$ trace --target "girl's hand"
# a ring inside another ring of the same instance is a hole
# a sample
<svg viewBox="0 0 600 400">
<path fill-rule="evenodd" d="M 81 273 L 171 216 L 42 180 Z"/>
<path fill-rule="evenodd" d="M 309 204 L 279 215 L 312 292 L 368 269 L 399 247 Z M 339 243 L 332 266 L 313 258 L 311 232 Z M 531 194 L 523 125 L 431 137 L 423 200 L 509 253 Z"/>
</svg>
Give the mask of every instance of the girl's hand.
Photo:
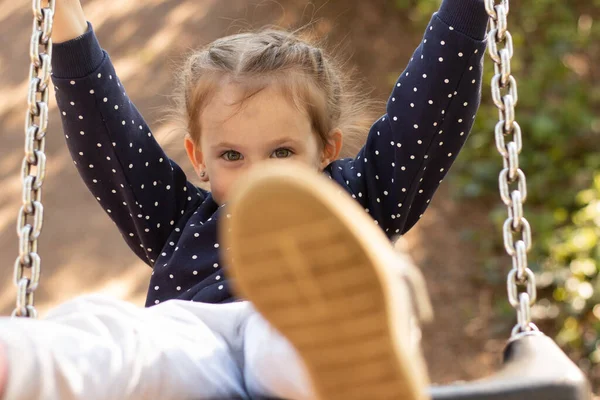
<svg viewBox="0 0 600 400">
<path fill-rule="evenodd" d="M 61 43 L 75 38 L 83 34 L 87 31 L 87 22 L 81 5 L 80 0 L 57 0 L 56 2 L 52 38 L 54 43 Z"/>
</svg>

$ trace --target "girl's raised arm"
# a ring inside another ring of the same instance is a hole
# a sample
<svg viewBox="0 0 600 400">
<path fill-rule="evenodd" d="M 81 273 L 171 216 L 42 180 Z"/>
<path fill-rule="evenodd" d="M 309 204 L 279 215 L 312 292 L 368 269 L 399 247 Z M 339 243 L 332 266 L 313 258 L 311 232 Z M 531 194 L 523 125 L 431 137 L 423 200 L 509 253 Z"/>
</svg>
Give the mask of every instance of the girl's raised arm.
<svg viewBox="0 0 600 400">
<path fill-rule="evenodd" d="M 81 4 L 79 0 L 60 0 L 56 2 L 52 36 L 53 41 L 55 44 L 65 42 L 77 38 L 86 32 L 87 28 L 87 22 Z"/>
<path fill-rule="evenodd" d="M 387 104 L 387 113 L 375 122 L 370 131 L 366 144 L 355 159 L 341 160 L 331 165 L 329 170 L 333 178 L 344 185 L 372 216 L 390 237 L 404 233 L 416 223 L 425 210 L 463 145 L 471 129 L 480 101 L 483 58 L 486 44 L 484 40 L 487 18 L 483 0 L 444 0 L 439 11 L 435 14 L 427 27 L 422 41 L 414 53 L 407 67 L 397 81 Z"/>
<path fill-rule="evenodd" d="M 59 0 L 56 7 L 57 13 L 53 39 L 60 43 L 55 44 L 53 52 L 53 81 L 66 139 L 71 155 L 80 174 L 91 192 L 118 227 L 128 244 L 141 259 L 152 266 L 179 219 L 194 210 L 207 194 L 187 181 L 185 174 L 175 163 L 168 158 L 156 141 L 143 118 L 127 96 L 108 56 L 101 48 L 91 26 L 86 22 L 78 0 Z"/>
</svg>

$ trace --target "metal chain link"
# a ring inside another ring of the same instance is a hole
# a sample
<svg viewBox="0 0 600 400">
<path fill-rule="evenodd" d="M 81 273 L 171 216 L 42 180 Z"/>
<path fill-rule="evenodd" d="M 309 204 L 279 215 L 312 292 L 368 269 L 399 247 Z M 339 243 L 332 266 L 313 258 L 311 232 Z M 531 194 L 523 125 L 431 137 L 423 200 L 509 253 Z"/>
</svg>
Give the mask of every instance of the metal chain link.
<svg viewBox="0 0 600 400">
<path fill-rule="evenodd" d="M 40 258 L 37 252 L 37 241 L 41 233 L 43 222 L 43 207 L 41 201 L 42 187 L 46 172 L 45 137 L 48 124 L 48 104 L 52 49 L 51 34 L 56 0 L 43 1 L 47 5 L 42 5 L 42 0 L 32 0 L 33 28 L 30 45 L 30 58 L 31 62 L 29 74 L 28 103 L 25 125 L 25 155 L 22 163 L 21 174 L 23 184 L 22 205 L 18 214 L 17 231 L 19 238 L 19 253 L 14 266 L 14 282 L 17 287 L 16 307 L 12 313 L 12 317 L 37 317 L 37 312 L 34 307 L 34 292 L 39 284 L 40 272 Z"/>
<path fill-rule="evenodd" d="M 511 74 L 511 59 L 513 55 L 513 41 L 507 25 L 507 16 L 509 12 L 509 0 L 501 0 L 500 4 L 495 4 L 495 0 L 485 0 L 485 7 L 490 19 L 490 24 L 487 41 L 488 51 L 494 63 L 495 74 L 491 82 L 492 99 L 499 111 L 499 121 L 495 127 L 495 139 L 497 148 L 503 159 L 503 168 L 499 175 L 499 183 L 500 197 L 508 209 L 508 217 L 503 226 L 504 245 L 507 253 L 512 257 L 512 267 L 507 278 L 508 301 L 517 312 L 517 323 L 512 332 L 513 336 L 523 333 L 538 331 L 537 327 L 531 321 L 531 307 L 536 299 L 536 286 L 534 273 L 528 268 L 527 253 L 532 245 L 530 225 L 523 213 L 523 205 L 527 197 L 527 191 L 525 173 L 519 168 L 519 155 L 522 149 L 522 136 L 521 129 L 515 118 L 515 110 L 518 100 L 517 82 Z M 512 140 L 506 143 L 505 136 L 511 136 Z M 514 189 L 510 189 L 511 184 Z"/>
<path fill-rule="evenodd" d="M 522 149 L 521 128 L 515 120 L 515 107 L 518 101 L 517 82 L 511 74 L 510 61 L 513 55 L 513 41 L 507 26 L 507 15 L 509 11 L 509 0 L 502 0 L 497 6 L 494 0 L 485 0 L 485 6 L 490 18 L 490 28 L 488 36 L 488 50 L 493 61 L 495 73 L 491 84 L 493 101 L 499 110 L 499 121 L 494 129 L 497 149 L 503 157 L 503 168 L 499 176 L 500 197 L 508 209 L 508 217 L 503 228 L 504 243 L 507 253 L 512 257 L 513 267 L 507 278 L 507 289 L 509 302 L 517 312 L 518 322 L 513 331 L 513 335 L 538 329 L 531 321 L 531 307 L 536 299 L 535 274 L 527 267 L 527 253 L 531 247 L 531 228 L 523 213 L 523 205 L 527 196 L 525 173 L 519 168 L 518 156 Z M 41 192 L 46 170 L 45 138 L 48 121 L 48 104 L 52 48 L 51 33 L 56 0 L 48 0 L 47 6 L 42 7 L 42 0 L 31 0 L 34 17 L 30 49 L 31 64 L 29 77 L 28 106 L 25 127 L 25 155 L 22 166 L 23 204 L 19 212 L 17 227 L 19 239 L 19 255 L 15 261 L 14 280 L 18 289 L 16 307 L 11 315 L 36 318 L 37 314 L 33 304 L 33 294 L 39 284 L 40 272 L 40 258 L 37 252 L 37 241 L 41 232 L 43 220 L 43 207 L 41 201 Z M 504 138 L 512 134 L 512 141 L 506 143 Z M 517 188 L 510 193 L 510 184 L 516 184 Z M 519 286 L 524 287 L 525 291 L 519 293 Z M 25 276 L 25 270 L 30 270 L 29 277 Z M 515 242 L 515 235 L 521 235 Z"/>
</svg>

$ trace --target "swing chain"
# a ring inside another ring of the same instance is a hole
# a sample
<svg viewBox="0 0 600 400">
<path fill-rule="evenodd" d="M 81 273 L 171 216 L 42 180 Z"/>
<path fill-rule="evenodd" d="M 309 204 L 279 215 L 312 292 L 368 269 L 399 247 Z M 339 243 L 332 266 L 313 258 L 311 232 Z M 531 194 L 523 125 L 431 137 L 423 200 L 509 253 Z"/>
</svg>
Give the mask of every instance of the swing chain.
<svg viewBox="0 0 600 400">
<path fill-rule="evenodd" d="M 19 253 L 14 266 L 14 282 L 17 287 L 16 307 L 12 313 L 13 317 L 37 318 L 37 312 L 34 306 L 34 292 L 39 284 L 41 262 L 37 250 L 38 245 L 37 241 L 41 233 L 43 222 L 43 206 L 41 200 L 42 188 L 46 171 L 45 138 L 48 122 L 49 85 L 51 70 L 52 43 L 51 36 L 55 5 L 55 0 L 47 0 L 47 6 L 42 6 L 42 0 L 32 0 L 33 17 L 33 27 L 30 45 L 30 57 L 31 63 L 29 72 L 28 103 L 25 125 L 25 136 L 24 157 L 21 170 L 21 176 L 23 184 L 22 203 L 18 216 L 17 231 L 19 238 Z"/>
<path fill-rule="evenodd" d="M 503 158 L 503 168 L 499 175 L 499 186 L 500 196 L 508 211 L 508 217 L 503 226 L 503 235 L 505 251 L 512 257 L 512 267 L 507 278 L 507 290 L 509 303 L 517 311 L 517 323 L 512 332 L 513 337 L 520 334 L 539 331 L 531 321 L 531 307 L 536 299 L 536 286 L 534 273 L 528 268 L 527 253 L 532 247 L 531 226 L 523 214 L 523 205 L 527 197 L 527 190 L 525 174 L 519 167 L 519 155 L 522 149 L 522 136 L 521 129 L 515 118 L 515 110 L 518 100 L 517 82 L 511 74 L 511 59 L 513 55 L 513 40 L 507 26 L 507 17 L 509 10 L 509 0 L 501 0 L 499 4 L 492 0 L 485 0 L 485 7 L 489 17 L 490 25 L 487 40 L 488 51 L 494 63 L 494 75 L 491 82 L 492 99 L 499 111 L 499 121 L 495 127 L 495 138 L 497 150 Z M 507 143 L 504 137 L 512 135 L 512 140 Z M 512 184 L 514 189 L 509 189 Z"/>
</svg>

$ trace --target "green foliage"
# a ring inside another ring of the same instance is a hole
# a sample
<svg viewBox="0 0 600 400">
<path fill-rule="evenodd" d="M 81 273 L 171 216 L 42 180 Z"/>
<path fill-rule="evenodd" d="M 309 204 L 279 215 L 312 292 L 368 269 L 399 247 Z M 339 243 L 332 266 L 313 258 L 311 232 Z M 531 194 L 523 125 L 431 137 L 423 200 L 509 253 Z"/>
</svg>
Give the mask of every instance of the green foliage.
<svg viewBox="0 0 600 400">
<path fill-rule="evenodd" d="M 600 361 L 600 280 L 599 273 L 600 259 L 600 119 L 597 115 L 600 103 L 599 71 L 596 66 L 600 60 L 600 1 L 537 0 L 525 2 L 510 2 L 509 29 L 513 36 L 515 53 L 512 63 L 512 72 L 518 82 L 519 98 L 516 117 L 523 130 L 524 150 L 520 157 L 521 167 L 527 175 L 528 193 L 525 214 L 533 227 L 534 245 L 529 257 L 531 267 L 538 276 L 539 285 L 543 286 L 534 314 L 554 324 L 557 341 L 588 371 Z M 495 148 L 493 131 L 498 115 L 491 100 L 489 83 L 493 75 L 493 62 L 486 56 L 482 106 L 477 117 L 471 136 L 449 178 L 458 198 L 489 202 L 489 198 L 498 199 L 497 182 L 501 159 Z M 423 26 L 438 7 L 438 0 L 395 0 L 396 7 L 406 11 L 416 26 Z M 507 215 L 504 206 L 496 199 L 497 208 L 489 216 L 499 227 Z M 489 243 L 481 259 L 492 260 L 502 249 Z"/>
</svg>

